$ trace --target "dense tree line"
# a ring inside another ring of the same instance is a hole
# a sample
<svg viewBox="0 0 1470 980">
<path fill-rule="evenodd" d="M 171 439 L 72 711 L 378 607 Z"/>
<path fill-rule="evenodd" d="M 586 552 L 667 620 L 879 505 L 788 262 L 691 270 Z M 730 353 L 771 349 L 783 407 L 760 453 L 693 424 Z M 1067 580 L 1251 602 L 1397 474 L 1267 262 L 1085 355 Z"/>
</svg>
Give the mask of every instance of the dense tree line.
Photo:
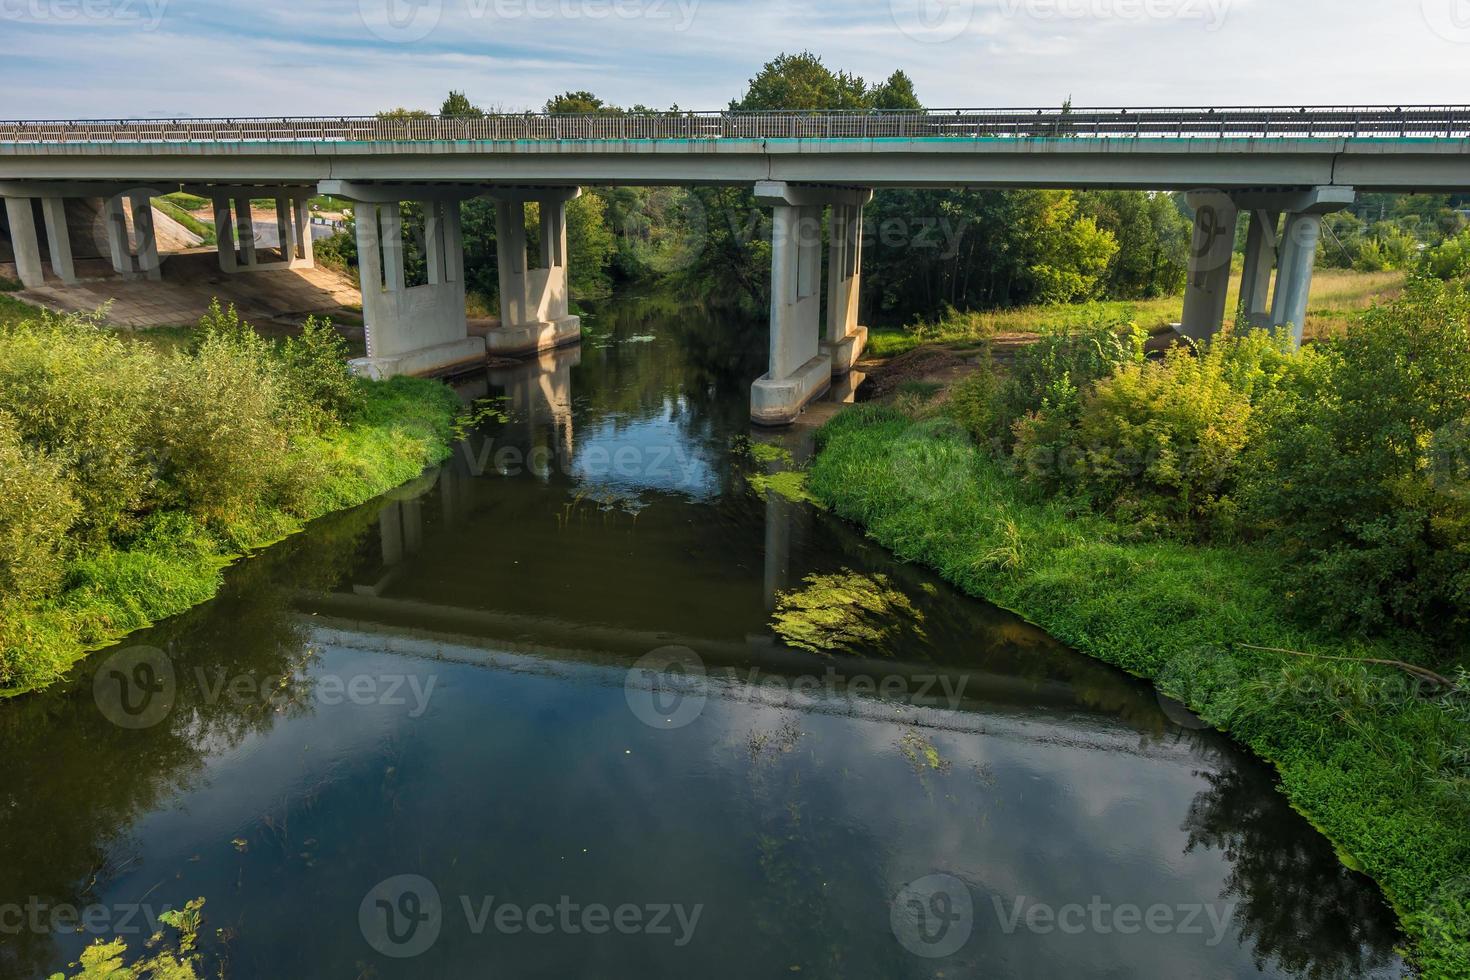
<svg viewBox="0 0 1470 980">
<path fill-rule="evenodd" d="M 1072 303 L 1104 298 L 1145 299 L 1178 293 L 1185 283 L 1191 230 L 1187 209 L 1178 195 L 1129 191 L 943 189 L 929 190 L 881 189 L 864 213 L 864 316 L 869 323 L 901 323 L 934 316 L 946 308 L 995 309 L 1035 303 Z M 583 301 L 608 295 L 616 285 L 658 281 L 677 283 L 718 304 L 759 311 L 768 300 L 770 218 L 747 187 L 589 187 L 568 208 L 571 286 Z M 1324 265 L 1373 270 L 1427 267 L 1455 270 L 1470 263 L 1470 237 L 1455 238 L 1467 224 L 1463 201 L 1440 195 L 1399 196 L 1365 194 L 1352 210 L 1329 216 L 1319 259 Z M 760 68 L 731 110 L 918 110 L 924 108 L 908 76 L 897 70 L 879 84 L 826 66 L 816 54 L 782 54 Z M 480 197 L 463 204 L 468 285 L 491 308 L 496 291 L 494 202 Z M 546 113 L 625 115 L 678 113 L 682 110 L 613 106 L 590 91 L 568 91 L 545 102 Z M 486 113 L 461 91 L 451 91 L 439 109 L 441 116 L 476 117 Z M 411 214 L 405 229 L 409 279 L 422 272 Z M 533 205 L 526 215 L 530 247 L 537 247 L 538 219 Z M 428 116 L 421 110 L 395 109 L 384 116 Z M 1238 246 L 1243 249 L 1245 222 L 1242 218 Z M 341 248 L 350 261 L 352 245 L 343 241 Z"/>
</svg>

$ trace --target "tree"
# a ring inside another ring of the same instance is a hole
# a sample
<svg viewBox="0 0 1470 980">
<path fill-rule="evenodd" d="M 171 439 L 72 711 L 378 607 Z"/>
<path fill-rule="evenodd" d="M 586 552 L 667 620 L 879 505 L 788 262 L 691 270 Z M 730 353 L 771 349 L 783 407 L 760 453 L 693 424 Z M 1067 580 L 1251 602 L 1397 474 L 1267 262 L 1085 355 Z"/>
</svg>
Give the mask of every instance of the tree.
<svg viewBox="0 0 1470 980">
<path fill-rule="evenodd" d="M 569 91 L 546 101 L 543 112 L 554 114 L 623 115 L 624 111 L 616 106 L 606 103 L 589 91 Z"/>
<path fill-rule="evenodd" d="M 864 79 L 844 72 L 834 73 L 823 65 L 819 57 L 809 52 L 802 52 L 794 55 L 782 54 L 766 64 L 750 82 L 746 93 L 742 98 L 731 103 L 731 109 L 747 111 L 770 110 L 804 110 L 863 109 L 871 107 L 871 97 Z"/>
<path fill-rule="evenodd" d="M 470 102 L 464 92 L 451 90 L 441 106 L 440 112 L 441 116 L 457 118 L 480 118 L 485 115 L 484 111 Z"/>
<path fill-rule="evenodd" d="M 886 81 L 872 90 L 869 101 L 871 108 L 883 110 L 920 110 L 924 108 L 916 95 L 912 81 L 902 70 L 894 72 Z"/>
</svg>

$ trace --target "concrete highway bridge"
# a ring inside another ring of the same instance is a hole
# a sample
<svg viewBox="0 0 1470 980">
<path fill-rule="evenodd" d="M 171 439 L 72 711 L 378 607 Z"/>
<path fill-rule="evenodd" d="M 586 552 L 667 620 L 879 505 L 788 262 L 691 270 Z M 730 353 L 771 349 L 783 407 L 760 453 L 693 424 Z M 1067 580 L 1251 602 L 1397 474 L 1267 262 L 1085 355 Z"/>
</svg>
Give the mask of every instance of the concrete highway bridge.
<svg viewBox="0 0 1470 980">
<path fill-rule="evenodd" d="M 356 367 L 370 376 L 447 371 L 495 355 L 525 354 L 575 341 L 581 328 L 568 309 L 566 205 L 586 185 L 744 185 L 773 212 L 771 329 L 769 371 L 752 385 L 751 414 L 757 423 L 787 423 L 855 362 L 867 337 L 858 320 L 863 208 L 876 188 L 1118 188 L 1186 192 L 1196 215 L 1181 330 L 1192 339 L 1211 336 L 1224 323 L 1235 232 L 1241 210 L 1251 215 L 1240 302 L 1251 323 L 1302 333 L 1323 214 L 1350 206 L 1358 191 L 1455 192 L 1470 189 L 1470 106 L 1041 110 L 932 110 L 920 112 L 677 112 L 608 116 L 517 114 L 476 117 L 0 121 L 0 193 L 19 276 L 26 285 L 75 279 L 67 217 L 68 198 L 101 199 L 111 262 L 120 276 L 159 275 L 148 198 L 180 188 L 214 200 L 222 271 L 238 274 L 262 267 L 251 229 L 250 199 L 274 197 L 281 254 L 274 267 L 312 262 L 307 198 L 324 192 L 354 201 L 368 354 Z M 467 333 L 459 202 L 483 194 L 496 199 L 501 325 L 484 337 Z M 417 201 L 424 216 L 425 284 L 405 282 L 402 203 Z M 527 202 L 540 204 L 540 255 L 527 256 L 524 217 Z"/>
</svg>

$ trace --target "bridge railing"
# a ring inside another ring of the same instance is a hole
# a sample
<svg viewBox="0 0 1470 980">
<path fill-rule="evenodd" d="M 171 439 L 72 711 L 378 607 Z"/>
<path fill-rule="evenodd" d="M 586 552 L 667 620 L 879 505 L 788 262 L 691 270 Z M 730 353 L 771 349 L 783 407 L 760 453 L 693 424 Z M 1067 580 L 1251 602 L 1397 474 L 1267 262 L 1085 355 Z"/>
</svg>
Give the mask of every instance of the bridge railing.
<svg viewBox="0 0 1470 980">
<path fill-rule="evenodd" d="M 1260 107 L 1039 110 L 1035 109 L 939 109 L 920 111 L 856 111 L 682 112 L 569 115 L 530 113 L 459 117 L 420 115 L 326 117 L 0 121 L 0 143 L 143 143 L 714 140 L 723 139 L 790 140 L 1146 138 L 1470 138 L 1470 106 L 1419 106 L 1415 107 Z"/>
</svg>

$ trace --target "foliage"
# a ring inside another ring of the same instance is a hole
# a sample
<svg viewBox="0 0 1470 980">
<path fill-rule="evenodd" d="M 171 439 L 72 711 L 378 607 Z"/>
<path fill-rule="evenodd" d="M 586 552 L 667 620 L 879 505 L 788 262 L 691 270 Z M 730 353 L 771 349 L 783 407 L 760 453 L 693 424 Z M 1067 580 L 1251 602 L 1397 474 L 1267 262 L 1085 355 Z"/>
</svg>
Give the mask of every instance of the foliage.
<svg viewBox="0 0 1470 980">
<path fill-rule="evenodd" d="M 812 574 L 803 579 L 803 589 L 779 593 L 772 623 L 773 629 L 789 645 L 818 654 L 892 654 L 895 640 L 907 633 L 924 639 L 924 613 L 883 574 L 866 575 L 847 569 L 831 574 Z"/>
<path fill-rule="evenodd" d="M 105 329 L 95 317 L 57 317 L 45 312 L 7 330 L 0 328 L 0 412 L 8 413 L 25 442 L 58 464 L 81 505 L 78 533 L 93 540 L 126 528 L 154 492 L 155 470 L 147 446 L 154 363 L 146 350 L 125 343 Z"/>
<path fill-rule="evenodd" d="M 1463 694 L 1437 700 L 1402 683 L 1386 668 L 1322 660 L 1312 675 L 1326 681 L 1302 711 L 1292 672 L 1302 658 L 1245 649 L 1240 643 L 1351 658 L 1433 660 L 1434 652 L 1421 637 L 1399 632 L 1369 643 L 1301 624 L 1293 598 L 1280 588 L 1284 565 L 1275 550 L 1258 545 L 1215 547 L 1165 540 L 1136 540 L 1130 528 L 1055 500 L 1038 501 L 1019 479 L 953 427 L 911 422 L 889 407 L 856 405 L 822 428 L 810 482 L 813 494 L 905 560 L 924 562 L 970 594 L 1016 611 L 1061 640 L 1119 667 L 1160 681 L 1162 689 L 1272 762 L 1293 805 L 1378 881 L 1404 920 L 1415 959 L 1427 975 L 1450 977 L 1470 974 L 1464 895 L 1448 903 L 1445 890 L 1470 874 L 1470 838 L 1464 833 L 1470 802 L 1453 762 L 1470 751 Z M 1351 701 L 1338 692 L 1364 690 Z"/>
<path fill-rule="evenodd" d="M 127 944 L 122 938 L 109 941 L 98 940 L 83 952 L 73 968 L 81 971 L 71 974 L 70 980 L 200 980 L 202 958 L 198 952 L 198 934 L 202 921 L 203 897 L 188 902 L 184 909 L 166 911 L 159 916 L 161 922 L 177 932 L 178 936 L 167 938 L 161 933 L 154 934 L 147 942 L 149 952 L 131 964 L 126 964 Z M 65 973 L 56 973 L 49 980 L 68 980 Z"/>
<path fill-rule="evenodd" d="M 58 587 L 70 543 L 67 536 L 82 511 L 64 467 L 39 450 L 23 444 L 13 418 L 0 410 L 0 598 L 0 603 L 31 600 Z"/>
<path fill-rule="evenodd" d="M 1006 447 L 1019 443 L 1022 429 L 1026 434 L 1024 442 L 1029 451 L 1047 448 L 1053 452 L 1063 447 L 1056 442 L 1078 422 L 1082 408 L 1082 392 L 1123 365 L 1143 362 L 1145 334 L 1134 325 L 1099 323 L 1076 329 L 1049 332 L 1020 352 L 999 393 L 996 415 L 997 435 Z"/>
<path fill-rule="evenodd" d="M 209 598 L 230 556 L 275 540 L 313 517 L 360 502 L 409 479 L 446 452 L 459 401 L 439 383 L 402 379 L 376 384 L 347 375 L 339 341 L 326 323 L 311 323 L 301 337 L 273 346 L 215 303 L 203 321 L 193 347 L 162 352 L 147 344 L 123 342 L 87 317 L 40 315 L 0 330 L 0 652 L 0 695 L 48 685 L 85 650 Z"/>
<path fill-rule="evenodd" d="M 998 399 L 1001 388 L 1001 382 L 986 356 L 980 366 L 951 387 L 947 406 L 949 414 L 975 439 L 984 442 L 992 438 L 998 419 Z"/>
<path fill-rule="evenodd" d="M 1419 268 L 1423 275 L 1443 280 L 1470 278 L 1470 227 L 1458 235 L 1423 253 Z"/>
<path fill-rule="evenodd" d="M 1301 566 L 1294 586 L 1300 601 L 1335 625 L 1382 628 L 1390 623 L 1412 623 L 1448 636 L 1460 635 L 1470 619 L 1470 334 L 1470 294 L 1464 284 L 1413 282 L 1400 301 L 1369 311 L 1338 341 L 1322 351 L 1320 369 L 1303 373 L 1299 393 L 1280 407 L 1252 463 L 1251 510 Z"/>
</svg>

